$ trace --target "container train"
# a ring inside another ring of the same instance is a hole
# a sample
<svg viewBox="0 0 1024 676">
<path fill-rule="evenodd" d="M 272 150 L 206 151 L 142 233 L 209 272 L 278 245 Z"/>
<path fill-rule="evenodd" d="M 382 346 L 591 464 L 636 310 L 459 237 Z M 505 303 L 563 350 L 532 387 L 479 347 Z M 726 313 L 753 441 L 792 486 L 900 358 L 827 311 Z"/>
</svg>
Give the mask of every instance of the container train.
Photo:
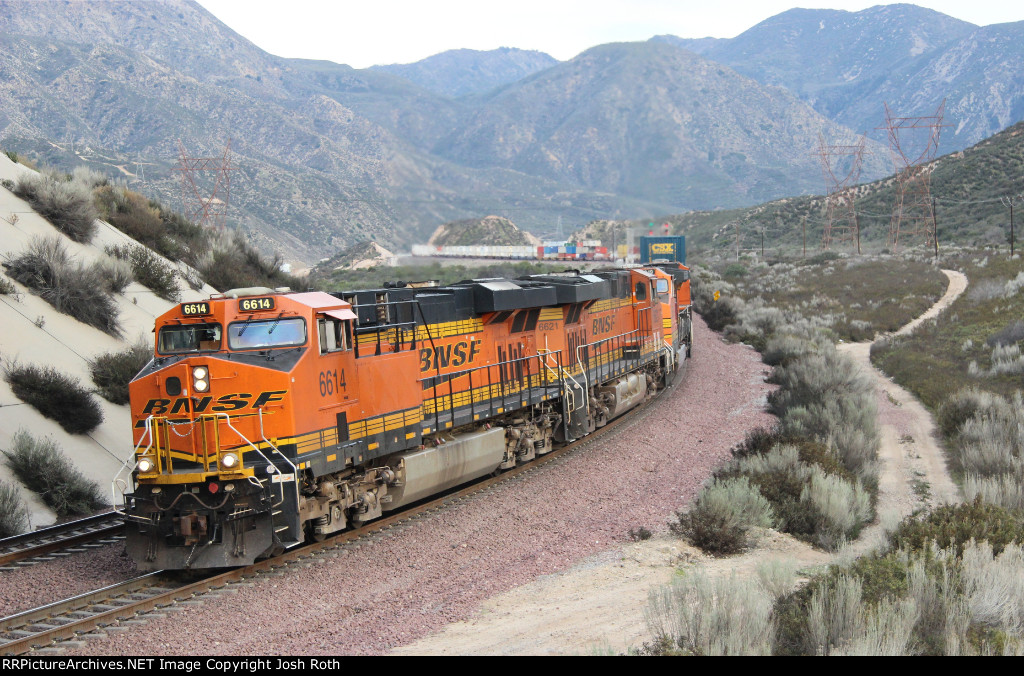
<svg viewBox="0 0 1024 676">
<path fill-rule="evenodd" d="M 134 452 L 113 484 L 124 505 L 127 550 L 141 570 L 200 569 L 245 565 L 311 539 L 320 539 L 466 482 L 521 464 L 605 425 L 671 384 L 692 349 L 689 270 L 683 264 L 664 262 L 636 268 L 465 281 L 446 287 L 393 283 L 386 288 L 333 293 L 243 288 L 176 306 L 156 320 L 154 358 L 130 383 Z"/>
<path fill-rule="evenodd" d="M 640 245 L 630 248 L 624 244 L 611 249 L 602 245 L 599 240 L 585 240 L 573 243 L 563 242 L 548 242 L 541 246 L 457 245 L 436 246 L 428 245 L 412 245 L 411 250 L 412 256 L 427 257 L 519 260 L 555 260 L 610 261 L 629 258 L 645 263 L 655 260 L 665 260 L 685 262 L 685 236 L 680 235 L 646 236 L 640 238 Z"/>
</svg>

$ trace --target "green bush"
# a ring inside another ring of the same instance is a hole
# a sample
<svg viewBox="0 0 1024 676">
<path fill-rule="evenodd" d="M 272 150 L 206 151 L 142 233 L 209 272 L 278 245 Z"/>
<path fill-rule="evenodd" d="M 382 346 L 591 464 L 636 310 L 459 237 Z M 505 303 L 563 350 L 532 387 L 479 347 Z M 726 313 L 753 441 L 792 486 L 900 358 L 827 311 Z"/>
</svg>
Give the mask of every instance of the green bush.
<svg viewBox="0 0 1024 676">
<path fill-rule="evenodd" d="M 152 349 L 147 344 L 137 343 L 123 350 L 105 353 L 89 361 L 92 379 L 99 389 L 99 393 L 105 398 L 115 404 L 129 404 L 129 383 L 149 362 L 152 358 Z"/>
<path fill-rule="evenodd" d="M 51 439 L 36 440 L 26 430 L 19 430 L 12 438 L 10 449 L 2 451 L 7 465 L 25 486 L 39 494 L 45 503 L 61 517 L 88 514 L 107 504 L 97 483 L 84 477 Z"/>
<path fill-rule="evenodd" d="M 28 202 L 41 215 L 67 236 L 78 242 L 90 242 L 96 230 L 97 211 L 93 205 L 90 187 L 53 173 L 39 174 L 24 173 L 18 178 L 14 187 L 14 193 Z"/>
<path fill-rule="evenodd" d="M 176 281 L 177 277 L 175 270 L 166 264 L 156 255 L 146 248 L 141 246 L 127 244 L 107 247 L 106 252 L 114 258 L 129 262 L 135 280 L 163 299 L 174 302 L 180 301 L 180 290 Z"/>
<path fill-rule="evenodd" d="M 973 540 L 989 542 L 997 554 L 1010 543 L 1024 543 L 1024 517 L 1021 513 L 984 502 L 977 496 L 971 503 L 941 506 L 926 514 L 906 519 L 891 536 L 892 547 L 915 552 L 923 551 L 933 543 L 944 549 L 951 548 L 960 553 L 966 543 Z"/>
<path fill-rule="evenodd" d="M 5 278 L 0 278 L 0 295 L 11 295 L 16 294 L 17 290 L 13 283 L 9 280 Z"/>
<path fill-rule="evenodd" d="M 733 554 L 742 550 L 747 544 L 748 532 L 751 527 L 769 527 L 773 525 L 774 516 L 770 505 L 745 476 L 720 480 L 716 478 L 699 494 L 689 512 L 676 512 L 677 520 L 669 525 L 672 532 L 686 538 L 694 545 L 709 553 L 719 556 Z"/>
<path fill-rule="evenodd" d="M 102 411 L 94 396 L 80 385 L 78 379 L 67 375 L 52 366 L 42 367 L 8 362 L 3 365 L 4 377 L 18 398 L 34 407 L 43 415 L 58 422 L 65 431 L 74 434 L 83 434 L 93 431 L 103 420 Z"/>
<path fill-rule="evenodd" d="M 101 269 L 95 266 L 85 266 L 80 262 L 72 261 L 66 249 L 58 236 L 44 238 L 34 238 L 24 252 L 5 265 L 8 276 L 37 292 L 39 296 L 60 312 L 116 337 L 121 336 L 121 330 L 117 305 L 107 289 L 109 283 Z"/>
<path fill-rule="evenodd" d="M 937 415 L 937 421 L 942 435 L 947 438 L 951 438 L 958 434 L 966 422 L 978 414 L 995 406 L 999 397 L 991 393 L 971 388 L 960 390 L 948 398 L 939 408 Z"/>
<path fill-rule="evenodd" d="M 746 478 L 770 504 L 776 520 L 776 527 L 801 539 L 833 549 L 842 539 L 854 537 L 864 522 L 870 518 L 870 498 L 850 471 L 844 467 L 836 456 L 820 443 L 787 439 L 778 431 L 760 429 L 750 432 L 743 443 L 733 449 L 734 460 L 716 472 L 718 479 Z"/>
<path fill-rule="evenodd" d="M 26 532 L 29 527 L 29 512 L 16 487 L 0 480 L 0 538 L 11 537 Z"/>
</svg>

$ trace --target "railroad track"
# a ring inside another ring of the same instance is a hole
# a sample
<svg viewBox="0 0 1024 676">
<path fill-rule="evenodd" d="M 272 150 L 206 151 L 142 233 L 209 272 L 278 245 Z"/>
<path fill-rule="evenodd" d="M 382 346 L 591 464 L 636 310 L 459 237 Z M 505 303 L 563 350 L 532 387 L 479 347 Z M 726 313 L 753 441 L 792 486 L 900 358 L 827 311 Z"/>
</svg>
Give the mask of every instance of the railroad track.
<svg viewBox="0 0 1024 676">
<path fill-rule="evenodd" d="M 526 464 L 363 526 L 249 565 L 199 579 L 182 580 L 181 573 L 154 572 L 65 600 L 0 619 L 0 655 L 19 655 L 54 646 L 60 642 L 104 635 L 94 632 L 145 622 L 144 615 L 184 609 L 196 596 L 236 591 L 250 579 L 260 575 L 276 573 L 334 550 L 372 539 L 375 535 L 424 517 L 446 506 L 463 501 L 474 494 L 486 492 L 503 483 L 516 480 L 523 475 L 560 462 L 622 428 L 641 421 L 662 397 L 658 396 L 642 405 L 632 414 L 613 421 L 594 433 Z"/>
<path fill-rule="evenodd" d="M 122 517 L 114 512 L 107 512 L 71 522 L 61 524 L 0 540 L 0 571 L 11 570 L 51 560 L 55 557 L 64 556 L 113 543 L 123 539 L 124 527 Z"/>
</svg>

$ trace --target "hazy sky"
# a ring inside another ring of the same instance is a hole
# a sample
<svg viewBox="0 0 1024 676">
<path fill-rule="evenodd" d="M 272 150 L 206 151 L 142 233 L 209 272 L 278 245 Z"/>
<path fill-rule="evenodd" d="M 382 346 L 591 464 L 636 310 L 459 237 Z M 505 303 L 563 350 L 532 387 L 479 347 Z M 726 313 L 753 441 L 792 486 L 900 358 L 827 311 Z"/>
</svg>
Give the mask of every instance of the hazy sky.
<svg viewBox="0 0 1024 676">
<path fill-rule="evenodd" d="M 464 48 L 488 50 L 504 46 L 543 51 L 563 61 L 590 47 L 608 42 L 645 40 L 657 34 L 671 34 L 686 38 L 735 36 L 763 20 L 796 6 L 860 11 L 883 1 L 823 0 L 811 3 L 798 0 L 513 0 L 502 3 L 459 0 L 197 0 L 224 23 L 266 51 L 277 56 L 328 60 L 361 68 L 376 64 L 409 63 L 449 49 Z M 1011 0 L 925 0 L 915 3 L 978 25 L 1024 20 L 1024 7 Z"/>
</svg>

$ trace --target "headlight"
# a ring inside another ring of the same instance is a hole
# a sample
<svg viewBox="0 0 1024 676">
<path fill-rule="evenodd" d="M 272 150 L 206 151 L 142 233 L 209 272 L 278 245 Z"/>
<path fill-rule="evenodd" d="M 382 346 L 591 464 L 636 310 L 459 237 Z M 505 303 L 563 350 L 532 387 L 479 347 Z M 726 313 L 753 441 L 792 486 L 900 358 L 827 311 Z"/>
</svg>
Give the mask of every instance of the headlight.
<svg viewBox="0 0 1024 676">
<path fill-rule="evenodd" d="M 220 467 L 224 469 L 232 469 L 238 466 L 239 462 L 238 456 L 233 453 L 225 453 L 220 458 Z"/>
<path fill-rule="evenodd" d="M 197 392 L 205 392 L 209 390 L 210 385 L 208 368 L 203 366 L 199 366 L 192 369 L 193 383 L 193 390 Z"/>
<path fill-rule="evenodd" d="M 136 468 L 141 473 L 149 473 L 154 469 L 155 465 L 152 458 L 147 457 L 143 457 L 138 460 Z"/>
</svg>

